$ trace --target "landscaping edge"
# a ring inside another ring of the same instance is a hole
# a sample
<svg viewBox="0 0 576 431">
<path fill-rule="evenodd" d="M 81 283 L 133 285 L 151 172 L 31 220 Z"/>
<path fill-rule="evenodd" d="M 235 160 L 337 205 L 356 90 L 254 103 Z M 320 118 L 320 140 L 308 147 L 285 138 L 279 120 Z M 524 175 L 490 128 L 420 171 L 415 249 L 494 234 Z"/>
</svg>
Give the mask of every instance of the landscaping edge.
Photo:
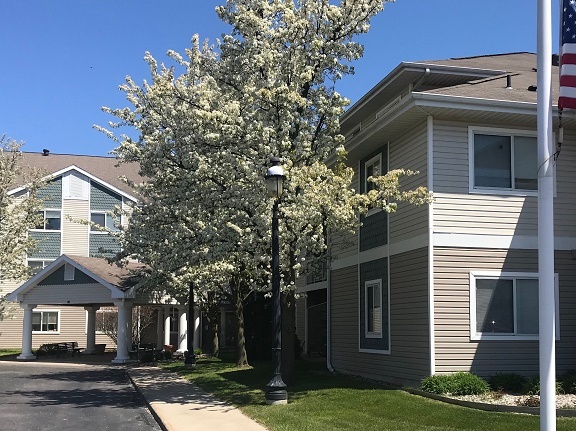
<svg viewBox="0 0 576 431">
<path fill-rule="evenodd" d="M 475 402 L 456 399 L 440 395 L 430 393 L 416 389 L 408 388 L 403 388 L 407 392 L 413 394 L 447 403 L 480 410 L 497 412 L 518 413 L 522 414 L 539 415 L 540 411 L 540 407 L 513 406 L 485 403 Z M 576 409 L 556 409 L 557 417 L 576 417 Z"/>
</svg>

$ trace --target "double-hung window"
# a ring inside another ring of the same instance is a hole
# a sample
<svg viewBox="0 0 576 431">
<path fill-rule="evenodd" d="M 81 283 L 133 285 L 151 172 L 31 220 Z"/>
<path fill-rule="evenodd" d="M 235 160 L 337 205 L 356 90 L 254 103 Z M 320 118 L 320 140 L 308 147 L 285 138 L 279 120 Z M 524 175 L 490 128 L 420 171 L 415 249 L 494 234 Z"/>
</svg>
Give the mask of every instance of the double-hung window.
<svg viewBox="0 0 576 431">
<path fill-rule="evenodd" d="M 382 337 L 382 280 L 378 279 L 365 282 L 365 338 L 378 338 Z"/>
<path fill-rule="evenodd" d="M 371 181 L 367 180 L 371 177 L 378 177 L 382 175 L 382 158 L 380 153 L 366 162 L 364 167 L 365 169 L 365 192 L 369 192 L 375 188 L 375 184 Z"/>
<path fill-rule="evenodd" d="M 470 288 L 471 336 L 471 340 L 492 339 L 538 339 L 539 325 L 539 290 L 538 275 L 534 273 L 472 273 L 470 275 Z"/>
<path fill-rule="evenodd" d="M 505 191 L 509 193 L 530 193 L 537 190 L 538 181 L 537 176 L 538 167 L 537 142 L 536 134 L 517 132 L 511 132 L 495 129 L 470 128 L 470 154 L 471 158 L 470 187 L 471 191 Z"/>
<path fill-rule="evenodd" d="M 33 332 L 46 333 L 59 333 L 59 311 L 45 310 L 34 310 L 32 314 L 32 328 Z"/>
<path fill-rule="evenodd" d="M 47 209 L 39 212 L 43 219 L 43 221 L 41 225 L 36 226 L 36 229 L 41 230 L 54 230 L 59 231 L 61 228 L 61 210 L 53 210 Z"/>
<path fill-rule="evenodd" d="M 105 212 L 91 212 L 91 222 L 96 225 L 100 226 L 100 227 L 108 229 L 110 231 L 117 231 L 119 230 L 117 221 L 112 215 Z M 102 232 L 94 225 L 90 227 L 92 232 Z"/>
</svg>

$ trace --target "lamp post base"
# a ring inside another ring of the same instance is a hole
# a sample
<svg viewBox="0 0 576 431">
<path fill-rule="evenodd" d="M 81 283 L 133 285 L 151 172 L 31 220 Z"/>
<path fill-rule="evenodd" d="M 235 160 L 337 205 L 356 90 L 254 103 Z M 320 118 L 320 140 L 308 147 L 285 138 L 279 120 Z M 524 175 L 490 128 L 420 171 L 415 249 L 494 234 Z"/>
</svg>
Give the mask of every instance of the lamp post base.
<svg viewBox="0 0 576 431">
<path fill-rule="evenodd" d="M 196 367 L 196 360 L 194 352 L 186 351 L 185 354 L 185 359 L 184 364 L 185 368 L 190 369 L 195 369 Z"/>
<path fill-rule="evenodd" d="M 288 403 L 288 394 L 286 390 L 286 385 L 283 381 L 281 375 L 275 375 L 272 379 L 267 385 L 267 390 L 265 396 L 267 406 L 268 405 L 284 405 Z"/>
</svg>

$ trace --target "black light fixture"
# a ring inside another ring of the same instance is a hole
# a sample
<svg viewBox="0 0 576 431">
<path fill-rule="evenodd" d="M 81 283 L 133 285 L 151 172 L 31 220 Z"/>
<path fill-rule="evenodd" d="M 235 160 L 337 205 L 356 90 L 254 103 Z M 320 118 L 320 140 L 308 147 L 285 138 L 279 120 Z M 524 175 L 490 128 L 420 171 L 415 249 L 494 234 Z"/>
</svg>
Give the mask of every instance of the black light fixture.
<svg viewBox="0 0 576 431">
<path fill-rule="evenodd" d="M 270 196 L 274 198 L 272 223 L 272 289 L 273 315 L 273 360 L 274 368 L 273 377 L 267 385 L 266 397 L 266 403 L 270 405 L 287 404 L 288 395 L 286 389 L 286 384 L 283 382 L 281 372 L 281 311 L 280 288 L 280 260 L 279 237 L 279 215 L 278 210 L 279 200 L 282 194 L 283 188 L 284 172 L 277 157 L 270 158 L 271 165 L 267 172 L 266 177 L 268 192 Z"/>
<path fill-rule="evenodd" d="M 187 350 L 185 353 L 185 360 L 184 362 L 185 368 L 196 368 L 196 359 L 194 351 L 194 331 L 195 327 L 194 304 L 194 284 L 190 281 L 189 288 L 188 308 L 187 325 Z"/>
</svg>

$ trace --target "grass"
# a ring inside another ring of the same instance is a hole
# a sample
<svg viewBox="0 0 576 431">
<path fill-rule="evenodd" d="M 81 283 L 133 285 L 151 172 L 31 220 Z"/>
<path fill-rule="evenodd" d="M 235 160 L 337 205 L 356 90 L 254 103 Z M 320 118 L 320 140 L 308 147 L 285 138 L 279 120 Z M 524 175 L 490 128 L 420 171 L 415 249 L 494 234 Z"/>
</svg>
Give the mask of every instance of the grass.
<svg viewBox="0 0 576 431">
<path fill-rule="evenodd" d="M 288 387 L 289 404 L 284 406 L 269 406 L 265 404 L 264 389 L 271 376 L 271 367 L 269 363 L 254 363 L 253 367 L 237 368 L 233 363 L 216 359 L 199 359 L 195 370 L 186 370 L 181 363 L 166 364 L 161 366 L 180 374 L 220 399 L 236 405 L 243 412 L 273 431 L 308 431 L 324 429 L 339 431 L 357 430 L 370 431 L 424 431 L 455 430 L 527 431 L 539 429 L 539 416 L 485 412 L 443 403 L 409 394 L 404 391 L 361 379 L 330 374 L 321 363 L 298 361 L 297 381 Z M 557 431 L 576 430 L 576 418 L 558 418 Z"/>
<path fill-rule="evenodd" d="M 0 349 L 0 357 L 4 356 L 8 356 L 15 355 L 19 354 L 21 351 L 20 349 Z"/>
</svg>

